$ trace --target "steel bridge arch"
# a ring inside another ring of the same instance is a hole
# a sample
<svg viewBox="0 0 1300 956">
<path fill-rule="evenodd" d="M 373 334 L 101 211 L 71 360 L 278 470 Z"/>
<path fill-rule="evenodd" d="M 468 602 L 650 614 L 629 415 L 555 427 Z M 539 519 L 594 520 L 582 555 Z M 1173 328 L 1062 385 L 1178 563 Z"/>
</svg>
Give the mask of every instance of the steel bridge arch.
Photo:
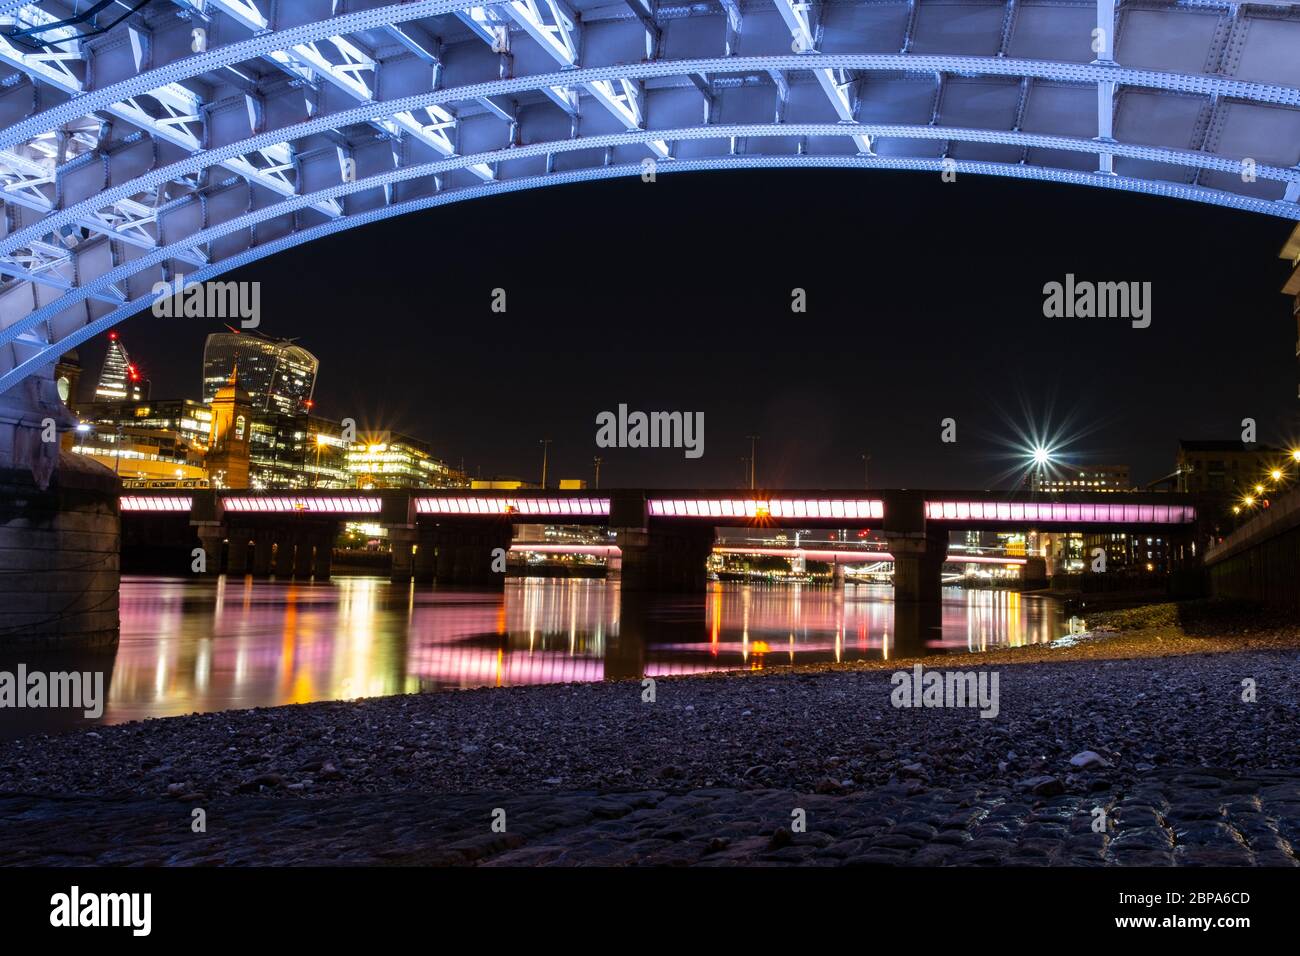
<svg viewBox="0 0 1300 956">
<path fill-rule="evenodd" d="M 521 189 L 641 174 L 648 159 L 657 173 L 732 168 L 821 167 L 947 171 L 1118 188 L 1300 220 L 1300 12 L 1291 3 L 1202 0 L 706 0 L 515 0 L 475 6 L 452 0 L 393 3 L 333 0 L 156 0 L 97 35 L 126 11 L 123 4 L 77 24 L 68 0 L 0 1 L 0 310 L 0 395 L 28 376 L 47 376 L 62 353 L 152 304 L 159 282 L 199 282 L 312 239 L 420 209 Z"/>
</svg>

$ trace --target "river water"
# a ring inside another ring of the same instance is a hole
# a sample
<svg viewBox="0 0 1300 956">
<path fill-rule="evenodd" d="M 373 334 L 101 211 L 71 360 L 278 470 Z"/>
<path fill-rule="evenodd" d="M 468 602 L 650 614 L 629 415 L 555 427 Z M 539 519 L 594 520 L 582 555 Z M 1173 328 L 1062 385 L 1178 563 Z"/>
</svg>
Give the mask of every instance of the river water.
<svg viewBox="0 0 1300 956">
<path fill-rule="evenodd" d="M 20 660 L 30 667 L 104 669 L 107 699 L 101 721 L 109 723 L 209 711 L 464 688 L 641 677 L 789 664 L 888 658 L 909 651 L 949 654 L 1046 642 L 1084 628 L 1049 598 L 1010 591 L 945 588 L 937 626 L 919 648 L 900 647 L 889 585 L 850 584 L 844 588 L 714 583 L 704 595 L 673 597 L 620 596 L 618 586 L 601 580 L 511 579 L 502 590 L 482 591 L 390 584 L 385 577 L 341 577 L 322 583 L 278 583 L 250 577 L 209 580 L 123 576 L 121 594 L 121 639 L 114 653 L 41 659 L 3 654 L 0 669 L 12 671 Z M 80 712 L 0 710 L 0 737 L 86 724 Z"/>
</svg>

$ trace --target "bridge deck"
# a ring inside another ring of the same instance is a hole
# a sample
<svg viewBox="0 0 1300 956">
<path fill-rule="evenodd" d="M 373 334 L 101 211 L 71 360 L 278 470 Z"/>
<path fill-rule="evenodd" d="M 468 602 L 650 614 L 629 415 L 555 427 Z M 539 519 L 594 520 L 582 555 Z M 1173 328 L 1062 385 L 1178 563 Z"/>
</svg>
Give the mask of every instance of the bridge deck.
<svg viewBox="0 0 1300 956">
<path fill-rule="evenodd" d="M 884 527 L 893 507 L 921 505 L 925 525 L 963 529 L 1036 527 L 1041 529 L 1119 527 L 1174 528 L 1194 525 L 1198 512 L 1187 496 L 1168 494 L 1074 494 L 1049 497 L 989 492 L 883 490 L 866 494 L 831 490 L 710 491 L 706 490 L 494 491 L 463 491 L 313 491 L 297 493 L 234 491 L 152 491 L 122 495 L 122 512 L 190 512 L 197 507 L 215 517 L 256 519 L 265 516 L 324 516 L 390 521 L 486 519 L 503 518 L 515 523 L 619 524 L 618 510 L 630 503 L 640 508 L 641 523 L 810 528 Z"/>
</svg>

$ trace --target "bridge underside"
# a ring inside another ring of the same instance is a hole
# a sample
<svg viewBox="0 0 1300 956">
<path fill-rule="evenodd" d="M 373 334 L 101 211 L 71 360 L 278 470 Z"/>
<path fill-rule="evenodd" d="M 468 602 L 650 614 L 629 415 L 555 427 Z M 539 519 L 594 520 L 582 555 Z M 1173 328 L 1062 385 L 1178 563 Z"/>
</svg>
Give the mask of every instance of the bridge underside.
<svg viewBox="0 0 1300 956">
<path fill-rule="evenodd" d="M 0 237 L 0 394 L 30 376 L 46 376 L 59 355 L 156 301 L 167 284 L 199 282 L 309 240 L 401 214 L 513 190 L 615 177 L 643 177 L 703 169 L 824 166 L 1006 176 L 1130 190 L 1300 219 L 1300 15 L 1288 6 L 1212 2 L 849 0 L 810 5 L 787 0 L 710 0 L 673 6 L 653 0 L 521 0 L 476 6 L 445 0 L 340 3 L 333 0 L 154 0 L 127 17 L 118 5 L 77 20 L 82 9 L 62 0 L 0 3 L 0 161 L 4 214 Z M 625 269 L 613 244 L 598 251 L 600 268 Z M 372 250 L 358 250 L 358 272 L 375 269 Z"/>
</svg>

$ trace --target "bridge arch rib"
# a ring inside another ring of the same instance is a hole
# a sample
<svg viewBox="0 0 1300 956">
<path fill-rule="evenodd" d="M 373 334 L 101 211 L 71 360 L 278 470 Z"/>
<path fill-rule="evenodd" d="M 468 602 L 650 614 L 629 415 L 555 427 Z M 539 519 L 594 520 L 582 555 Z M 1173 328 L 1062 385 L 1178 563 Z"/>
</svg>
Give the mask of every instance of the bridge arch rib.
<svg viewBox="0 0 1300 956">
<path fill-rule="evenodd" d="M 655 0 L 521 0 L 475 6 L 449 0 L 373 4 L 294 0 L 156 0 L 121 20 L 122 9 L 72 24 L 77 9 L 64 0 L 0 1 L 0 171 L 5 215 L 0 235 L 0 394 L 30 375 L 47 375 L 60 354 L 151 304 L 159 281 L 201 281 L 306 241 L 393 216 L 498 192 L 639 174 L 648 158 L 660 173 L 709 169 L 798 167 L 885 168 L 995 175 L 1125 189 L 1300 220 L 1300 12 L 1274 5 L 1160 0 L 827 0 L 708 0 L 675 6 Z"/>
</svg>

